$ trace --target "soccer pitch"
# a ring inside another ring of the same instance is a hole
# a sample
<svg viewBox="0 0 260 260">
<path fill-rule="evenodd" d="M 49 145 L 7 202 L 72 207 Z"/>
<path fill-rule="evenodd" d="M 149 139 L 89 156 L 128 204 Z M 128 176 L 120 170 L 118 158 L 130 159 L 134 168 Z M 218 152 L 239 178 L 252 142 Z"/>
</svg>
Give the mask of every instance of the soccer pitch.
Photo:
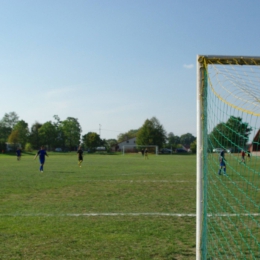
<svg viewBox="0 0 260 260">
<path fill-rule="evenodd" d="M 15 156 L 0 155 L 1 172 L 0 177 L 1 200 L 0 221 L 0 259 L 139 259 L 195 259 L 196 195 L 196 155 L 150 155 L 147 161 L 140 155 L 85 155 L 81 169 L 77 164 L 77 156 L 75 152 L 60 154 L 51 153 L 46 159 L 43 173 L 39 172 L 39 160 L 33 160 L 34 155 L 23 155 L 21 161 L 17 161 Z"/>
</svg>

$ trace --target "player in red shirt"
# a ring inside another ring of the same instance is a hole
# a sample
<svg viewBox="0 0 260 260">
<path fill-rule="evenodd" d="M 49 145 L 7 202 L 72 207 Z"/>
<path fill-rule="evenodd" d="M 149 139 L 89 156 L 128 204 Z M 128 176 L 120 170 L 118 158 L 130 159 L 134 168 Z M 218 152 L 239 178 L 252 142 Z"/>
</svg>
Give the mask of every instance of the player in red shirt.
<svg viewBox="0 0 260 260">
<path fill-rule="evenodd" d="M 245 165 L 245 151 L 243 150 L 241 150 L 241 163 L 242 161 Z"/>
</svg>

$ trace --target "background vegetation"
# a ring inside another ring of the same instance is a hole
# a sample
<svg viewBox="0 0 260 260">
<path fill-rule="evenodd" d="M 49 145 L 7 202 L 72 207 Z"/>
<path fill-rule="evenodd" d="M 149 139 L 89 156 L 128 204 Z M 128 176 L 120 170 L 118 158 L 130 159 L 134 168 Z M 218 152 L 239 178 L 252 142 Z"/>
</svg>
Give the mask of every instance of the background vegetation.
<svg viewBox="0 0 260 260">
<path fill-rule="evenodd" d="M 29 130 L 28 124 L 23 120 L 19 120 L 19 116 L 14 112 L 6 113 L 0 121 L 0 150 L 6 150 L 6 142 L 13 144 L 13 149 L 16 149 L 16 146 L 20 146 L 27 151 L 31 151 L 31 149 L 38 149 L 42 144 L 49 150 L 53 150 L 56 148 L 61 148 L 65 151 L 75 151 L 80 144 L 85 150 L 95 151 L 96 147 L 105 147 L 107 151 L 114 150 L 118 147 L 118 143 L 129 140 L 130 139 L 136 137 L 136 143 L 140 145 L 156 145 L 160 148 L 164 147 L 173 149 L 184 146 L 188 149 L 193 142 L 193 147 L 196 138 L 189 133 L 185 134 L 180 137 L 174 135 L 171 131 L 168 135 L 157 118 L 146 119 L 143 125 L 138 129 L 128 131 L 128 132 L 119 134 L 117 139 L 101 139 L 100 135 L 94 132 L 82 133 L 81 125 L 77 118 L 69 117 L 62 121 L 57 115 L 54 115 L 54 120 L 43 123 L 35 122 Z M 191 151 L 195 152 L 196 149 Z"/>
</svg>

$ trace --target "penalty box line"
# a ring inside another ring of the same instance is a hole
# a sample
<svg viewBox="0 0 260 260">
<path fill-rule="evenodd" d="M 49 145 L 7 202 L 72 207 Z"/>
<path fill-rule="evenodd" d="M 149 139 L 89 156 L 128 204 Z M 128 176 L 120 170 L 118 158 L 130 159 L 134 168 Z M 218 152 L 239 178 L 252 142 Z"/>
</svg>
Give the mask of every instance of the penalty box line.
<svg viewBox="0 0 260 260">
<path fill-rule="evenodd" d="M 161 213 L 157 212 L 159 213 L 74 213 L 54 214 L 47 214 L 43 213 L 29 214 L 0 214 L 0 217 L 79 217 L 83 216 L 88 217 L 97 216 L 152 216 L 179 217 L 196 217 L 196 214 L 190 213 L 186 214 L 182 213 Z M 260 213 L 255 213 L 235 214 L 224 213 L 220 213 L 218 214 L 207 214 L 208 217 L 235 217 L 260 216 Z"/>
</svg>

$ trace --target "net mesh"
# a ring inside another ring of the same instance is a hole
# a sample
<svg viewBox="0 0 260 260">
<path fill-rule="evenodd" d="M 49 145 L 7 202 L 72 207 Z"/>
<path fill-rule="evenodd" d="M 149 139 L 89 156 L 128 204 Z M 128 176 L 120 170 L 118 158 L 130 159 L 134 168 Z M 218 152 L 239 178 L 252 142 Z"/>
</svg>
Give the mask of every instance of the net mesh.
<svg viewBox="0 0 260 260">
<path fill-rule="evenodd" d="M 204 90 L 203 111 L 204 116 L 203 135 L 203 172 L 204 180 L 203 191 L 204 197 L 202 233 L 202 250 L 203 259 L 260 259 L 260 142 L 260 67 L 253 59 L 249 61 L 235 58 L 228 62 L 205 60 Z M 224 150 L 224 155 L 219 153 Z"/>
</svg>

